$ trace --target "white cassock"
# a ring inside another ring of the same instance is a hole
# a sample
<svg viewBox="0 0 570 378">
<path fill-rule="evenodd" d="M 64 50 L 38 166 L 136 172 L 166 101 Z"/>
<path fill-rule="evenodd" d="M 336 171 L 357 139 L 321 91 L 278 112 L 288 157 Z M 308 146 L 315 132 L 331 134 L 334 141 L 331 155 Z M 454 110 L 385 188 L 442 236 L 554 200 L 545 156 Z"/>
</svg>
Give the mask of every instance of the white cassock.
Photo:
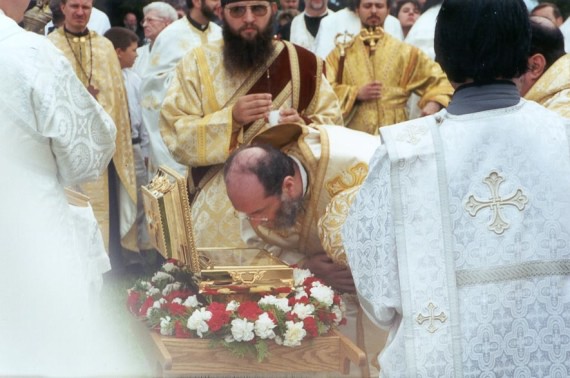
<svg viewBox="0 0 570 378">
<path fill-rule="evenodd" d="M 144 45 L 137 48 L 137 57 L 134 64 L 132 68 L 142 79 L 146 73 L 146 70 L 149 64 L 150 58 L 150 44 L 148 43 Z"/>
<path fill-rule="evenodd" d="M 187 18 L 183 17 L 165 28 L 156 39 L 150 54 L 149 63 L 145 72 L 141 89 L 143 122 L 148 131 L 150 142 L 150 158 L 152 166 L 151 172 L 155 170 L 161 165 L 167 165 L 182 174 L 186 173 L 187 167 L 175 161 L 162 140 L 159 127 L 159 116 L 162 103 L 175 73 L 175 67 L 182 57 L 194 48 L 202 44 L 222 38 L 221 27 L 211 22 L 204 31 L 199 30 L 190 23 Z"/>
<path fill-rule="evenodd" d="M 326 59 L 328 55 L 335 47 L 335 38 L 338 33 L 343 33 L 347 32 L 354 35 L 358 34 L 362 28 L 361 21 L 356 13 L 347 8 L 345 8 L 335 13 L 322 19 L 316 38 L 314 53 L 322 59 Z M 383 29 L 392 36 L 400 40 L 404 40 L 404 37 L 399 20 L 389 14 L 385 20 Z"/>
<path fill-rule="evenodd" d="M 316 43 L 315 44 L 316 39 L 309 31 L 306 26 L 305 19 L 305 11 L 293 18 L 291 25 L 289 41 L 307 49 L 313 52 L 315 51 Z M 333 10 L 327 9 L 327 14 L 321 21 L 335 13 Z"/>
<path fill-rule="evenodd" d="M 379 358 L 383 377 L 472 377 L 495 376 L 532 377 L 567 377 L 570 373 L 570 183 L 570 122 L 534 103 L 522 100 L 515 106 L 462 115 L 450 115 L 445 109 L 435 115 L 380 129 L 383 143 L 371 161 L 369 174 L 357 195 L 343 229 L 343 238 L 362 306 L 377 325 L 390 329 L 389 342 Z"/>
<path fill-rule="evenodd" d="M 565 49 L 566 53 L 570 53 L 570 17 L 568 17 L 568 19 L 560 26 L 560 30 L 562 33 L 564 37 L 565 43 Z"/>
<path fill-rule="evenodd" d="M 97 32 L 99 35 L 103 36 L 105 32 L 109 30 L 111 27 L 110 21 L 106 13 L 94 7 L 93 7 L 89 21 L 87 27 L 89 30 Z M 44 28 L 44 32 L 47 36 L 49 28 L 53 27 L 53 22 L 49 21 Z"/>
<path fill-rule="evenodd" d="M 79 215 L 73 213 L 65 196 L 64 186 L 95 179 L 106 169 L 115 149 L 116 130 L 112 120 L 85 89 L 66 58 L 53 44 L 43 37 L 23 30 L 0 10 L 0 96 L 0 188 L 0 242 L 2 253 L 0 268 L 0 376 L 28 375 L 81 376 L 98 373 L 94 360 L 97 356 L 89 353 L 96 339 L 88 298 L 89 283 L 94 276 L 109 268 L 100 233 L 92 211 L 79 211 Z M 91 255 L 92 242 L 99 244 L 101 254 Z M 87 225 L 77 225 L 85 215 Z"/>
</svg>

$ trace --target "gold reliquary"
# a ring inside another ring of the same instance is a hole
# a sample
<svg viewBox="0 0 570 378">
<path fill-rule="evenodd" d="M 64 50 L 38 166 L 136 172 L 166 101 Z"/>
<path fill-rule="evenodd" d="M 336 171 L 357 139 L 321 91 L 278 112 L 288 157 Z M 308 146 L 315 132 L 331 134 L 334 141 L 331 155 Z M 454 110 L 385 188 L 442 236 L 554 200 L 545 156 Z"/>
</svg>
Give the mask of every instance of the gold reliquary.
<svg viewBox="0 0 570 378">
<path fill-rule="evenodd" d="M 142 187 L 143 201 L 148 224 L 148 228 L 152 244 L 165 258 L 177 259 L 188 265 L 199 280 L 200 291 L 205 294 L 213 295 L 220 294 L 252 294 L 285 291 L 293 287 L 293 269 L 265 250 L 253 248 L 218 247 L 214 248 L 196 248 L 193 231 L 190 202 L 187 189 L 186 178 L 174 170 L 162 165 L 158 172 L 148 185 Z"/>
</svg>

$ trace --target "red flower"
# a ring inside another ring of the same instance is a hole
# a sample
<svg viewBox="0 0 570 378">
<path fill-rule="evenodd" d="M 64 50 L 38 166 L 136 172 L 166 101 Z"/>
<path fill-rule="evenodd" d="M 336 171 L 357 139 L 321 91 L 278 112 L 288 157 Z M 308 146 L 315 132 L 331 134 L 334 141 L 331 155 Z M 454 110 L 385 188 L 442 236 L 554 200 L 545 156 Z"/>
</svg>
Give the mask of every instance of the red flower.
<svg viewBox="0 0 570 378">
<path fill-rule="evenodd" d="M 288 293 L 292 292 L 292 288 L 288 287 L 277 287 L 279 288 L 274 288 L 273 292 L 274 291 L 277 294 L 282 294 L 280 293 L 286 294 L 290 294 Z"/>
<path fill-rule="evenodd" d="M 237 310 L 237 312 L 239 316 L 248 320 L 253 321 L 257 320 L 258 316 L 262 314 L 263 310 L 260 308 L 256 302 L 248 301 L 246 302 L 241 303 Z"/>
<path fill-rule="evenodd" d="M 187 308 L 181 304 L 177 303 L 173 303 L 171 302 L 166 304 L 166 306 L 169 312 L 172 316 L 182 316 L 186 314 L 187 310 Z"/>
<path fill-rule="evenodd" d="M 134 314 L 138 314 L 139 301 L 141 296 L 140 292 L 133 290 L 129 293 L 128 297 L 127 304 L 130 311 Z"/>
<path fill-rule="evenodd" d="M 318 336 L 318 329 L 317 324 L 314 318 L 312 317 L 307 317 L 303 319 L 304 327 L 304 328 L 308 334 L 312 337 L 314 337 Z"/>
<path fill-rule="evenodd" d="M 230 317 L 230 312 L 226 310 L 226 305 L 222 303 L 216 302 L 212 302 L 206 309 L 211 312 L 213 317 L 207 322 L 211 332 L 216 332 L 220 330 L 223 326 L 229 323 Z"/>
<path fill-rule="evenodd" d="M 152 297 L 148 297 L 144 302 L 141 307 L 139 311 L 139 316 L 146 316 L 148 309 L 153 306 L 154 300 Z"/>
<path fill-rule="evenodd" d="M 326 324 L 330 324 L 331 323 L 336 319 L 336 315 L 335 314 L 322 309 L 318 309 L 316 312 L 318 319 L 322 322 Z"/>
<path fill-rule="evenodd" d="M 190 296 L 194 294 L 190 291 L 186 290 L 181 291 L 179 290 L 175 290 L 170 293 L 166 296 L 164 297 L 166 301 L 171 302 L 176 298 L 180 298 L 183 302 L 185 300 Z"/>
<path fill-rule="evenodd" d="M 335 294 L 333 297 L 333 304 L 339 305 L 340 307 L 341 301 L 341 296 L 339 294 Z"/>
<path fill-rule="evenodd" d="M 313 282 L 317 282 L 322 283 L 322 282 L 319 278 L 315 277 L 308 277 L 304 280 L 303 285 L 304 287 L 305 285 L 305 290 L 307 290 L 313 287 Z"/>
<path fill-rule="evenodd" d="M 174 327 L 174 336 L 178 338 L 191 338 L 192 335 L 185 325 L 183 325 L 180 321 L 176 321 Z"/>
</svg>

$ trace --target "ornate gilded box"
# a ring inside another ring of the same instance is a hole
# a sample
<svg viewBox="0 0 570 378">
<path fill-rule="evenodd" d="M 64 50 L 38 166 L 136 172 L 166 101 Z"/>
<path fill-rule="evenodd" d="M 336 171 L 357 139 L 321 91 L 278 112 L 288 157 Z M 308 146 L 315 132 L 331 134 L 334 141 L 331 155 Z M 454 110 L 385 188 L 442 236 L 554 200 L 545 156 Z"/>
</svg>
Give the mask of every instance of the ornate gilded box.
<svg viewBox="0 0 570 378">
<path fill-rule="evenodd" d="M 191 270 L 199 277 L 201 291 L 206 294 L 224 294 L 269 292 L 293 286 L 293 269 L 267 251 L 253 248 L 227 248 L 223 247 L 207 248 L 195 248 L 189 198 L 185 178 L 170 168 L 163 166 L 147 186 L 142 187 L 143 199 L 150 237 L 153 245 L 164 257 L 177 259 L 190 266 Z"/>
</svg>

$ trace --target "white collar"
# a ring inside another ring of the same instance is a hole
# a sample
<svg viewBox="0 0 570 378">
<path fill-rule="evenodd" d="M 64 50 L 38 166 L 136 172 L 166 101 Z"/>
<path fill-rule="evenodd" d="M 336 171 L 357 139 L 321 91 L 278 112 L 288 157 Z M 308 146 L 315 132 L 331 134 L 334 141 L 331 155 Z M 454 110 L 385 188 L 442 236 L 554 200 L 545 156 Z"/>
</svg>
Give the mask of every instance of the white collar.
<svg viewBox="0 0 570 378">
<path fill-rule="evenodd" d="M 303 194 L 302 192 L 303 197 L 306 194 L 307 190 L 308 182 L 308 178 L 306 170 L 298 159 L 292 156 L 290 156 L 294 161 L 297 165 L 299 169 L 302 181 L 303 189 Z"/>
</svg>

